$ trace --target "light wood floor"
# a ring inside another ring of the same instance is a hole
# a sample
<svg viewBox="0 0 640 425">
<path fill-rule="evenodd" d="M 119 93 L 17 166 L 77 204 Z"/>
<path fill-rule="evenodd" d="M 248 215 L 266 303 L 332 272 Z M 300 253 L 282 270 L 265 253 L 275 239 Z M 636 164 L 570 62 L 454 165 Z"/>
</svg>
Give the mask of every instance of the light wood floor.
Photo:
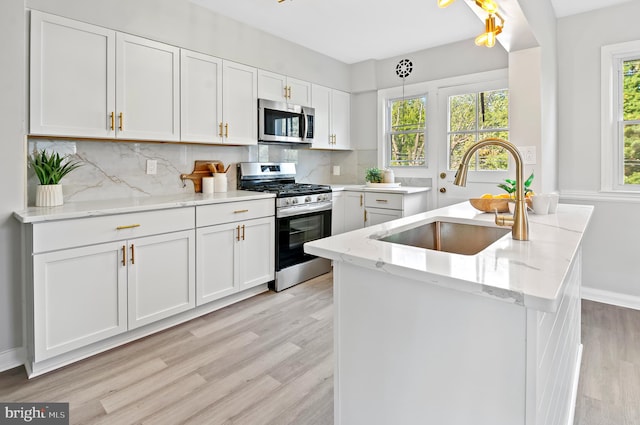
<svg viewBox="0 0 640 425">
<path fill-rule="evenodd" d="M 0 374 L 0 401 L 61 401 L 70 403 L 71 424 L 166 424 L 329 425 L 333 424 L 332 295 L 332 275 L 328 274 L 279 293 L 268 292 L 187 323 L 28 381 L 21 367 Z M 583 300 L 583 360 L 577 405 L 575 425 L 640 425 L 640 312 Z"/>
</svg>

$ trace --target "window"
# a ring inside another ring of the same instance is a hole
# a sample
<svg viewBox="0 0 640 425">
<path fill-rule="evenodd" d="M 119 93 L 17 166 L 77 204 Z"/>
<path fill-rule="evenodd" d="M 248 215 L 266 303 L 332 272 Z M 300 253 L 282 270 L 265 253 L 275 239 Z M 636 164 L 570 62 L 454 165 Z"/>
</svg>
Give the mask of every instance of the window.
<svg viewBox="0 0 640 425">
<path fill-rule="evenodd" d="M 463 155 L 470 146 L 479 141 L 486 138 L 500 138 L 508 140 L 508 89 L 496 90 L 450 96 L 448 104 L 448 150 L 449 154 L 448 167 L 450 171 L 458 168 Z M 503 171 L 508 169 L 508 156 L 506 150 L 499 147 L 492 146 L 478 150 L 469 165 L 469 170 L 484 171 Z"/>
<path fill-rule="evenodd" d="M 606 191 L 640 191 L 640 42 L 636 41 L 608 46 L 603 46 L 602 51 L 602 144 L 602 189 Z"/>
<path fill-rule="evenodd" d="M 425 150 L 426 108 L 426 94 L 413 97 L 388 100 L 387 108 L 388 132 L 387 139 L 388 165 L 394 167 L 413 167 L 426 165 Z"/>
</svg>

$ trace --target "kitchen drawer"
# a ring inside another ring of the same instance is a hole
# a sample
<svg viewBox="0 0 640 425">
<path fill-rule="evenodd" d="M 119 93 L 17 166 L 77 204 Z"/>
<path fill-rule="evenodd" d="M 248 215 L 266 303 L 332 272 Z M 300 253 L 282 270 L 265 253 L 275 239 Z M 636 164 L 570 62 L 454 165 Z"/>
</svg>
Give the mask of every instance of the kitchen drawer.
<svg viewBox="0 0 640 425">
<path fill-rule="evenodd" d="M 273 197 L 267 199 L 224 203 L 200 206 L 196 206 L 196 223 L 197 227 L 201 227 L 251 219 L 275 215 L 275 202 Z"/>
<path fill-rule="evenodd" d="M 54 221 L 33 224 L 33 253 L 37 253 L 127 239 L 191 229 L 195 228 L 195 220 L 194 207 L 179 208 L 103 216 Z"/>
<path fill-rule="evenodd" d="M 379 208 L 392 209 L 403 210 L 403 194 L 388 193 L 378 192 L 365 192 L 365 207 L 372 208 Z"/>
</svg>

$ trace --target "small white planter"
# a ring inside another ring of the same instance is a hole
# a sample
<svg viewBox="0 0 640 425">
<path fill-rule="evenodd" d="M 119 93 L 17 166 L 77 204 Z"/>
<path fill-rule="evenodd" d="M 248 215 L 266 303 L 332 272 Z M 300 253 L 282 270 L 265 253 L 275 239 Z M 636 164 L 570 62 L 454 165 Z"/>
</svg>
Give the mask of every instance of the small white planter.
<svg viewBox="0 0 640 425">
<path fill-rule="evenodd" d="M 37 185 L 36 190 L 36 198 L 35 205 L 38 207 L 46 207 L 63 205 L 63 193 L 61 184 L 57 184 L 53 185 Z"/>
</svg>

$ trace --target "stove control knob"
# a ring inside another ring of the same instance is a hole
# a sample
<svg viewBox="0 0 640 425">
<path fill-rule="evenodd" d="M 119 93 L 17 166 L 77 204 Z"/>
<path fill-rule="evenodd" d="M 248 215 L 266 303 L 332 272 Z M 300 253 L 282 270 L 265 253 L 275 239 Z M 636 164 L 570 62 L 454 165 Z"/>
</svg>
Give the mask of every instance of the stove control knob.
<svg viewBox="0 0 640 425">
<path fill-rule="evenodd" d="M 296 204 L 298 203 L 298 199 L 296 198 L 294 198 L 291 200 L 292 204 Z"/>
<path fill-rule="evenodd" d="M 289 198 L 283 200 L 283 201 L 285 205 L 290 205 L 291 203 L 291 199 L 287 199 Z"/>
<path fill-rule="evenodd" d="M 311 202 L 311 200 L 312 200 L 310 196 L 307 196 L 304 198 L 304 202 Z"/>
</svg>

